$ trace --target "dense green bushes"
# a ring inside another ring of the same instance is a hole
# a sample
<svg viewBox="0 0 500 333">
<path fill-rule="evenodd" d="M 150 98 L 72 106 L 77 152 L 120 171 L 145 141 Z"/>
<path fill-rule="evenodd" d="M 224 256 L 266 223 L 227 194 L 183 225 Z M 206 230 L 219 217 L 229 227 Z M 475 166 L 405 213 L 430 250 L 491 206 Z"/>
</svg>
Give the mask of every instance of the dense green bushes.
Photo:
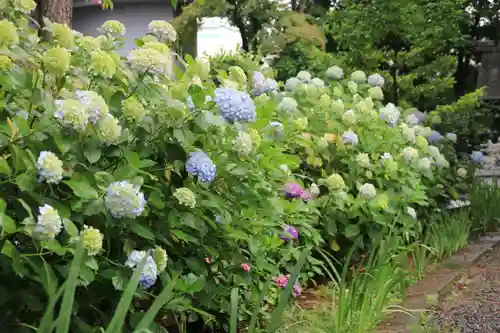
<svg viewBox="0 0 500 333">
<path fill-rule="evenodd" d="M 86 252 L 78 279 L 72 332 L 88 332 L 87 328 L 106 325 L 132 272 L 145 260 L 138 291 L 127 324 L 131 329 L 171 275 L 180 276 L 172 297 L 159 312 L 163 324 L 185 325 L 201 315 L 207 323 L 228 312 L 232 288 L 240 288 L 241 319 L 247 318 L 255 306 L 258 295 L 266 282 L 274 281 L 263 310 L 275 306 L 277 291 L 288 285 L 289 275 L 302 252 L 326 247 L 341 254 L 354 245 L 358 255 L 379 235 L 396 226 L 396 236 L 409 240 L 422 228 L 427 208 L 436 207 L 466 187 L 464 170 L 458 169 L 448 138 L 438 138 L 430 128 L 421 126 L 412 111 L 381 103 L 383 78 L 358 71 L 344 75 L 340 68 L 329 68 L 324 81 L 303 71 L 283 85 L 256 72 L 248 79 L 243 69 L 234 66 L 213 78 L 207 62 L 188 59 L 185 72 L 173 79 L 169 74 L 173 60 L 168 45 L 177 39 L 174 29 L 165 21 L 152 21 L 147 34 L 125 60 L 114 51 L 120 46 L 125 26 L 110 20 L 101 27 L 102 35 L 96 38 L 83 36 L 60 24 L 47 24 L 52 39 L 41 42 L 25 16 L 35 4 L 11 1 L 0 22 L 2 118 L 0 145 L 2 248 L 0 279 L 3 287 L 3 327 L 36 326 L 53 289 L 48 281 L 66 279 L 77 241 L 81 238 Z M 316 275 L 324 273 L 324 261 L 309 254 L 299 279 L 293 282 L 294 295 Z"/>
</svg>

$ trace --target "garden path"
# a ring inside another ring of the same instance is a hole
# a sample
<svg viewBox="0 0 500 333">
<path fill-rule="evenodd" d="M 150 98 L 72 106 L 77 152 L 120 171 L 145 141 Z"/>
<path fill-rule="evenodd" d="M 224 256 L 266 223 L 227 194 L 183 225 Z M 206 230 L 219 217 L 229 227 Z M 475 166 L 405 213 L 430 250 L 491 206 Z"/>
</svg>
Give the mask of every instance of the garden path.
<svg viewBox="0 0 500 333">
<path fill-rule="evenodd" d="M 453 284 L 451 291 L 448 295 L 436 308 L 436 320 L 430 332 L 456 333 L 500 333 L 500 247 L 496 247 L 497 248 L 484 256 L 474 265 L 470 267 L 467 275 Z"/>
</svg>

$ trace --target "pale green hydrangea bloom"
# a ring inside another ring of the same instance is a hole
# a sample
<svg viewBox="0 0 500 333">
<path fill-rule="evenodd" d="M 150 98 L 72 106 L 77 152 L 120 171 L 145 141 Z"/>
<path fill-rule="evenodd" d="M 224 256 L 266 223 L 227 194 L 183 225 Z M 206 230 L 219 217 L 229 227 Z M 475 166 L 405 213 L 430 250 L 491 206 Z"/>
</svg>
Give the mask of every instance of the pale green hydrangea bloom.
<svg viewBox="0 0 500 333">
<path fill-rule="evenodd" d="M 156 246 L 152 251 L 152 255 L 155 262 L 158 268 L 158 272 L 162 272 L 165 270 L 168 260 L 168 256 L 166 251 L 162 247 Z"/>
<path fill-rule="evenodd" d="M 0 71 L 10 71 L 13 66 L 13 64 L 11 58 L 5 55 L 0 55 Z"/>
<path fill-rule="evenodd" d="M 366 153 L 358 153 L 355 159 L 357 164 L 362 167 L 369 167 L 371 163 L 370 162 L 370 158 L 368 154 Z"/>
<path fill-rule="evenodd" d="M 158 42 L 146 42 L 142 47 L 146 49 L 153 49 L 165 55 L 170 55 L 170 48 L 166 45 L 164 43 Z"/>
<path fill-rule="evenodd" d="M 261 136 L 257 130 L 252 128 L 252 129 L 249 130 L 249 134 L 251 138 L 253 146 L 253 147 L 257 149 L 260 145 L 262 141 L 262 137 Z"/>
<path fill-rule="evenodd" d="M 82 36 L 76 40 L 76 44 L 83 50 L 87 52 L 95 52 L 100 50 L 101 46 L 100 40 L 96 38 L 89 36 Z"/>
<path fill-rule="evenodd" d="M 102 51 L 98 51 L 91 54 L 91 59 L 90 70 L 95 74 L 97 74 L 107 78 L 111 78 L 115 73 L 117 69 L 116 63 L 112 57 L 106 52 Z"/>
<path fill-rule="evenodd" d="M 417 215 L 415 209 L 409 206 L 406 209 L 406 213 L 410 216 L 415 219 L 417 218 Z"/>
<path fill-rule="evenodd" d="M 122 106 L 122 111 L 123 115 L 127 121 L 134 122 L 140 122 L 147 113 L 147 111 L 142 104 L 138 99 L 132 96 L 130 98 L 123 100 L 121 104 Z"/>
<path fill-rule="evenodd" d="M 90 256 L 94 256 L 98 254 L 102 250 L 103 242 L 103 235 L 99 229 L 94 228 L 90 226 L 84 225 L 84 230 L 79 234 L 82 238 L 83 242 L 83 246 L 86 251 Z"/>
<path fill-rule="evenodd" d="M 107 115 L 102 116 L 97 123 L 96 130 L 100 141 L 105 145 L 109 146 L 117 143 L 121 137 L 122 129 L 117 119 L 110 114 L 105 114 Z"/>
<path fill-rule="evenodd" d="M 450 165 L 448 161 L 447 162 L 446 158 L 441 154 L 435 158 L 437 166 L 444 168 L 448 168 Z"/>
<path fill-rule="evenodd" d="M 3 19 L 1 20 L 0 21 L 0 47 L 9 47 L 15 45 L 19 43 L 19 38 L 16 27 L 13 23 L 8 20 L 4 19 Z"/>
<path fill-rule="evenodd" d="M 170 59 L 163 54 L 159 51 L 155 49 L 151 48 L 141 48 L 132 50 L 129 54 L 128 59 L 132 68 L 140 72 L 144 72 L 149 71 L 152 73 L 162 74 L 168 72 L 171 66 Z"/>
<path fill-rule="evenodd" d="M 331 174 L 326 180 L 326 183 L 329 188 L 335 191 L 339 191 L 341 190 L 345 187 L 345 183 L 343 178 L 340 174 L 336 173 Z"/>
<path fill-rule="evenodd" d="M 342 79 L 343 75 L 343 69 L 337 66 L 333 66 L 329 68 L 328 69 L 326 73 L 327 78 L 331 79 L 338 80 Z"/>
<path fill-rule="evenodd" d="M 352 73 L 350 77 L 351 80 L 357 83 L 364 83 L 367 79 L 366 75 L 363 71 L 357 70 Z"/>
<path fill-rule="evenodd" d="M 429 171 L 431 168 L 431 161 L 429 158 L 423 157 L 425 158 L 420 159 L 417 164 L 417 168 L 422 171 Z"/>
<path fill-rule="evenodd" d="M 12 4 L 15 9 L 23 13 L 24 14 L 28 14 L 32 12 L 36 7 L 36 3 L 32 0 L 12 0 Z"/>
<path fill-rule="evenodd" d="M 371 199 L 375 197 L 377 193 L 375 188 L 374 185 L 373 185 L 369 183 L 364 183 L 366 184 L 362 184 L 359 189 L 359 194 L 361 198 L 366 199 Z"/>
<path fill-rule="evenodd" d="M 184 188 L 179 188 L 175 190 L 173 196 L 178 200 L 179 204 L 192 208 L 194 208 L 196 204 L 196 197 L 194 193 L 188 188 L 182 187 Z"/>
<path fill-rule="evenodd" d="M 307 71 L 303 71 L 305 70 L 301 71 L 296 75 L 296 78 L 300 80 L 302 82 L 306 83 L 312 80 L 312 75 Z"/>
<path fill-rule="evenodd" d="M 298 105 L 297 101 L 294 98 L 290 97 L 284 97 L 279 103 L 277 107 L 278 111 L 287 112 L 291 113 L 297 110 Z"/>
<path fill-rule="evenodd" d="M 331 106 L 333 111 L 336 113 L 340 113 L 344 112 L 345 108 L 345 106 L 342 100 L 340 99 L 333 101 Z"/>
<path fill-rule="evenodd" d="M 459 168 L 457 171 L 457 175 L 462 178 L 465 178 L 467 175 L 467 170 L 464 168 Z"/>
<path fill-rule="evenodd" d="M 245 132 L 239 132 L 237 136 L 233 141 L 233 149 L 239 154 L 245 156 L 250 154 L 252 150 L 252 139 L 251 135 Z"/>
<path fill-rule="evenodd" d="M 421 136 L 417 135 L 419 136 L 416 136 L 416 141 L 415 139 L 416 145 L 417 147 L 425 151 L 428 147 L 428 141 L 425 137 Z"/>
<path fill-rule="evenodd" d="M 408 162 L 415 159 L 419 157 L 419 153 L 418 152 L 415 148 L 411 147 L 405 147 L 403 151 L 403 156 L 405 160 L 406 161 Z"/>
<path fill-rule="evenodd" d="M 103 97 L 93 91 L 82 90 L 78 90 L 76 93 L 77 98 L 82 104 L 85 108 L 87 113 L 89 114 L 89 119 L 91 123 L 96 124 L 101 118 L 109 113 L 109 109 Z"/>
<path fill-rule="evenodd" d="M 305 130 L 308 126 L 308 118 L 306 117 L 299 117 L 301 118 L 294 119 L 293 123 L 294 123 L 297 128 L 297 129 L 301 130 Z"/>
<path fill-rule="evenodd" d="M 441 155 L 439 148 L 435 146 L 431 145 L 429 145 L 427 149 L 427 151 L 431 157 L 435 158 L 435 159 Z"/>
<path fill-rule="evenodd" d="M 62 221 L 58 213 L 54 208 L 49 205 L 45 204 L 39 208 L 39 213 L 35 227 L 34 231 L 40 238 L 48 240 L 53 239 L 61 232 L 62 228 Z"/>
<path fill-rule="evenodd" d="M 153 35 L 157 37 L 160 41 L 170 43 L 174 43 L 177 39 L 177 33 L 174 27 L 169 23 L 163 20 L 152 20 L 148 26 L 148 32 Z"/>
<path fill-rule="evenodd" d="M 342 120 L 346 126 L 351 126 L 357 123 L 357 117 L 355 112 L 353 111 L 355 110 L 349 109 L 351 110 L 347 110 L 342 116 Z"/>
<path fill-rule="evenodd" d="M 63 176 L 63 164 L 61 160 L 53 153 L 49 151 L 42 151 L 39 155 L 37 160 L 36 167 L 39 177 L 39 182 L 45 181 L 51 184 L 58 184 L 62 180 Z"/>
<path fill-rule="evenodd" d="M 246 85 L 247 81 L 247 77 L 243 69 L 238 66 L 232 66 L 228 69 L 229 77 L 230 79 L 236 82 L 242 87 Z"/>
<path fill-rule="evenodd" d="M 75 37 L 72 29 L 70 28 L 65 24 L 56 23 L 52 23 L 50 27 L 50 33 L 51 31 L 53 41 L 59 46 L 65 48 L 71 48 L 74 44 L 74 37 Z"/>
<path fill-rule="evenodd" d="M 414 143 L 416 140 L 416 134 L 414 129 L 413 128 L 405 127 L 407 128 L 403 128 L 403 135 L 408 142 Z"/>
<path fill-rule="evenodd" d="M 116 20 L 108 20 L 102 24 L 100 30 L 105 34 L 112 35 L 110 36 L 116 37 L 120 37 L 125 35 L 126 31 L 126 29 L 124 25 L 120 22 Z"/>
<path fill-rule="evenodd" d="M 369 96 L 375 100 L 383 100 L 384 98 L 384 94 L 382 89 L 378 86 L 374 86 L 370 88 L 369 87 L 368 92 Z"/>
<path fill-rule="evenodd" d="M 44 56 L 43 60 L 44 64 L 44 68 L 49 72 L 55 74 L 63 74 L 68 71 L 70 67 L 71 57 L 69 51 L 64 48 L 56 47 L 47 50 Z"/>
<path fill-rule="evenodd" d="M 322 79 L 318 78 L 313 78 L 310 82 L 310 83 L 312 86 L 317 88 L 320 89 L 325 87 L 325 83 Z"/>
<path fill-rule="evenodd" d="M 81 131 L 85 129 L 88 123 L 89 119 L 89 114 L 86 110 L 82 103 L 77 100 L 71 99 L 65 100 L 57 100 L 54 102 L 56 107 L 56 111 L 54 115 L 59 121 L 63 125 L 69 126 L 78 131 Z"/>
<path fill-rule="evenodd" d="M 352 94 L 356 94 L 358 91 L 358 85 L 357 83 L 353 81 L 349 81 L 347 84 L 349 90 Z"/>
</svg>

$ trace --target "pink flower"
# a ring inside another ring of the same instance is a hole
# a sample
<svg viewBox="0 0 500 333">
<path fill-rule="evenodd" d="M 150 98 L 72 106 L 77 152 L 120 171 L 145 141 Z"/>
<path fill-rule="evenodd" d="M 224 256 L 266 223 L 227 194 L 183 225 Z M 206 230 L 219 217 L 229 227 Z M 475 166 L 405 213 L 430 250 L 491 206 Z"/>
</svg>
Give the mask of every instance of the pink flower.
<svg viewBox="0 0 500 333">
<path fill-rule="evenodd" d="M 300 185 L 296 183 L 292 182 L 290 182 L 286 184 L 284 188 L 285 196 L 286 196 L 290 198 L 295 198 L 300 197 L 302 196 L 304 191 Z"/>
<path fill-rule="evenodd" d="M 280 237 L 283 241 L 288 242 L 288 241 L 297 239 L 299 236 L 297 229 L 294 227 L 289 225 L 285 225 L 283 230 L 285 234 L 286 235 L 281 235 Z"/>
<path fill-rule="evenodd" d="M 273 280 L 277 285 L 278 287 L 282 289 L 286 287 L 288 283 L 290 278 L 290 274 L 286 275 L 280 274 L 279 276 L 273 279 Z M 301 295 L 301 287 L 298 281 L 294 283 L 292 290 L 292 294 L 295 298 Z"/>
<path fill-rule="evenodd" d="M 243 263 L 239 266 L 246 272 L 250 272 L 251 270 L 251 265 L 247 263 Z"/>
<path fill-rule="evenodd" d="M 205 261 L 207 264 L 211 264 L 211 260 L 210 257 L 205 257 Z"/>
</svg>

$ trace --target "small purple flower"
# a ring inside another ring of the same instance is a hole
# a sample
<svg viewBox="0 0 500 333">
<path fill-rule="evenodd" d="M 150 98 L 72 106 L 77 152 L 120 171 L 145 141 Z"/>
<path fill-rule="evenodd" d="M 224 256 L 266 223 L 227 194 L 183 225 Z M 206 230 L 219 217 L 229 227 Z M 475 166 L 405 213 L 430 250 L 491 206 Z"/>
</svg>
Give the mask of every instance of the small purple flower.
<svg viewBox="0 0 500 333">
<path fill-rule="evenodd" d="M 431 135 L 427 138 L 429 143 L 431 143 L 439 141 L 441 138 L 441 134 L 437 131 L 433 130 L 431 133 Z"/>
<path fill-rule="evenodd" d="M 350 130 L 345 132 L 344 132 L 342 136 L 342 139 L 345 144 L 350 144 L 354 145 L 358 143 L 359 140 L 357 134 L 354 132 Z"/>
<path fill-rule="evenodd" d="M 480 151 L 473 151 L 471 155 L 470 156 L 473 162 L 474 162 L 478 164 L 482 163 L 484 160 L 484 156 L 482 152 Z"/>
<path fill-rule="evenodd" d="M 301 295 L 301 287 L 299 283 L 298 282 L 298 281 L 294 283 L 292 290 L 292 295 L 295 297 L 297 297 Z"/>
<path fill-rule="evenodd" d="M 285 225 L 284 229 L 283 229 L 286 234 L 286 235 L 279 236 L 283 241 L 288 242 L 288 241 L 297 239 L 299 236 L 297 229 L 294 227 L 289 225 Z"/>
<path fill-rule="evenodd" d="M 298 184 L 293 182 L 290 182 L 286 184 L 284 188 L 285 196 L 291 198 L 301 197 L 303 195 L 304 191 L 302 187 Z"/>
<path fill-rule="evenodd" d="M 305 202 L 307 202 L 313 199 L 313 195 L 309 190 L 305 190 L 301 195 L 301 199 Z"/>
</svg>

